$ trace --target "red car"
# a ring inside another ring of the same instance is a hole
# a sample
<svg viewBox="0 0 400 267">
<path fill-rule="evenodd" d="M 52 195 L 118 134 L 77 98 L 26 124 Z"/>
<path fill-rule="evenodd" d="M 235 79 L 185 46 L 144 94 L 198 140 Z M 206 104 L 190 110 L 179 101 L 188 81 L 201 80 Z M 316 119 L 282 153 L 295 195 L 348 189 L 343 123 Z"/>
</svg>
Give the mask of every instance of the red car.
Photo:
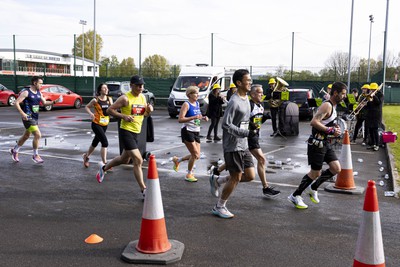
<svg viewBox="0 0 400 267">
<path fill-rule="evenodd" d="M 77 109 L 78 109 L 82 106 L 83 100 L 81 96 L 73 92 L 65 87 L 61 85 L 49 84 L 43 84 L 40 90 L 43 97 L 47 100 L 48 100 L 52 101 L 58 99 L 61 95 L 63 99 L 62 103 L 57 103 L 53 105 L 40 105 L 47 111 L 49 111 L 53 109 L 53 107 L 73 107 Z M 29 89 L 29 86 L 25 86 L 24 89 Z"/>
<path fill-rule="evenodd" d="M 17 96 L 18 98 L 17 94 L 13 93 L 15 92 L 5 87 L 4 85 L 0 84 L 0 104 L 6 104 L 10 106 L 13 106 L 15 103 Z"/>
</svg>

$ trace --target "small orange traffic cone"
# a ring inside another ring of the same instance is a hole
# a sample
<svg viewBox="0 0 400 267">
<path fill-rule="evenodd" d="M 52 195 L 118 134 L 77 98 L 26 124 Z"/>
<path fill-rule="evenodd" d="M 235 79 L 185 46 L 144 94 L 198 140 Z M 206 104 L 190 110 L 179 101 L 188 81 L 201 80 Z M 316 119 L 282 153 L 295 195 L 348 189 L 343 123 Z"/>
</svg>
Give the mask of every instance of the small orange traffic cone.
<svg viewBox="0 0 400 267">
<path fill-rule="evenodd" d="M 180 260 L 183 254 L 184 244 L 175 240 L 169 240 L 167 234 L 162 201 L 160 186 L 155 156 L 151 154 L 148 167 L 147 188 L 145 196 L 142 218 L 140 236 L 139 240 L 130 242 L 123 252 L 121 256 L 122 259 L 130 263 L 166 264 L 175 262 Z"/>
<path fill-rule="evenodd" d="M 341 171 L 337 176 L 336 181 L 334 185 L 329 185 L 324 189 L 330 192 L 348 193 L 353 194 L 362 194 L 365 188 L 360 187 L 356 187 L 354 182 L 354 178 L 351 153 L 350 140 L 348 130 L 345 130 L 343 139 L 342 144 L 342 148 L 340 156 L 339 161 L 341 165 Z"/>
<path fill-rule="evenodd" d="M 383 246 L 379 211 L 378 200 L 376 190 L 375 182 L 369 179 L 366 191 L 363 209 L 364 210 L 363 219 L 359 231 L 357 242 L 357 246 L 353 263 L 353 267 L 364 267 L 368 266 L 375 267 L 385 267 L 385 260 Z"/>
<path fill-rule="evenodd" d="M 95 244 L 99 243 L 103 241 L 103 238 L 99 236 L 96 234 L 91 234 L 90 236 L 85 239 L 85 242 L 89 244 Z"/>
</svg>

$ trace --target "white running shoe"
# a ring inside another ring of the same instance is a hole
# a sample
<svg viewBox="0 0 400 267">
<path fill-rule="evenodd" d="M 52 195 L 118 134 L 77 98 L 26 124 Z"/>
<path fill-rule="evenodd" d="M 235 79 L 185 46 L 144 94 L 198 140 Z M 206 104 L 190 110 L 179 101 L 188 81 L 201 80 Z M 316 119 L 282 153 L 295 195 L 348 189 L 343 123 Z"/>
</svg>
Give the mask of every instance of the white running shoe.
<svg viewBox="0 0 400 267">
<path fill-rule="evenodd" d="M 217 207 L 217 205 L 216 204 L 212 210 L 212 213 L 215 215 L 225 219 L 233 218 L 234 216 L 225 206 L 223 207 Z"/>
<path fill-rule="evenodd" d="M 303 202 L 303 198 L 299 195 L 295 196 L 294 197 L 292 193 L 289 197 L 288 195 L 288 200 L 295 205 L 296 208 L 301 209 L 306 209 L 309 207 Z"/>
<path fill-rule="evenodd" d="M 217 181 L 217 179 L 218 177 L 212 173 L 211 173 L 209 178 L 210 188 L 211 195 L 213 195 L 215 197 L 219 197 L 219 185 Z"/>
<path fill-rule="evenodd" d="M 318 191 L 316 190 L 312 190 L 311 185 L 307 187 L 304 192 L 309 195 L 310 199 L 313 203 L 318 204 L 320 201 L 318 197 Z"/>
</svg>

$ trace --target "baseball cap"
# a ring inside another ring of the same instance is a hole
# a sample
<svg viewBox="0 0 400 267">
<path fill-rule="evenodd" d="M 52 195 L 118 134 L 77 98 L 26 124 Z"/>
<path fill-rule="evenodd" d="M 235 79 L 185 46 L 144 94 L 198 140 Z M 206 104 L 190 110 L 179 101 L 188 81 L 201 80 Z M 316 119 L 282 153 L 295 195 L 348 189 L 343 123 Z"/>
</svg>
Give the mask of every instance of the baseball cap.
<svg viewBox="0 0 400 267">
<path fill-rule="evenodd" d="M 135 75 L 131 77 L 130 82 L 131 84 L 135 84 L 137 85 L 141 84 L 145 84 L 145 83 L 142 77 L 138 76 L 139 75 Z"/>
</svg>

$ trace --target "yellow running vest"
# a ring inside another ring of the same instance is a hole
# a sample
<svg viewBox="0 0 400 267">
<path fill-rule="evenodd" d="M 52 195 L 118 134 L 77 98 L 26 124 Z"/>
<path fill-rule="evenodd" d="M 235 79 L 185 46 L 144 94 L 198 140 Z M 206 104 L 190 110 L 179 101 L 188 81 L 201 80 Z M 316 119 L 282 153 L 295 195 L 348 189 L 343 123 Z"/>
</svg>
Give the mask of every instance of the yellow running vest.
<svg viewBox="0 0 400 267">
<path fill-rule="evenodd" d="M 146 100 L 144 95 L 140 94 L 136 97 L 132 95 L 131 91 L 125 94 L 128 98 L 129 103 L 128 105 L 121 108 L 121 113 L 125 115 L 129 115 L 134 116 L 134 120 L 131 122 L 126 122 L 125 120 L 121 120 L 121 123 L 120 128 L 129 131 L 136 133 L 140 133 L 141 131 L 144 115 L 146 108 Z"/>
</svg>

